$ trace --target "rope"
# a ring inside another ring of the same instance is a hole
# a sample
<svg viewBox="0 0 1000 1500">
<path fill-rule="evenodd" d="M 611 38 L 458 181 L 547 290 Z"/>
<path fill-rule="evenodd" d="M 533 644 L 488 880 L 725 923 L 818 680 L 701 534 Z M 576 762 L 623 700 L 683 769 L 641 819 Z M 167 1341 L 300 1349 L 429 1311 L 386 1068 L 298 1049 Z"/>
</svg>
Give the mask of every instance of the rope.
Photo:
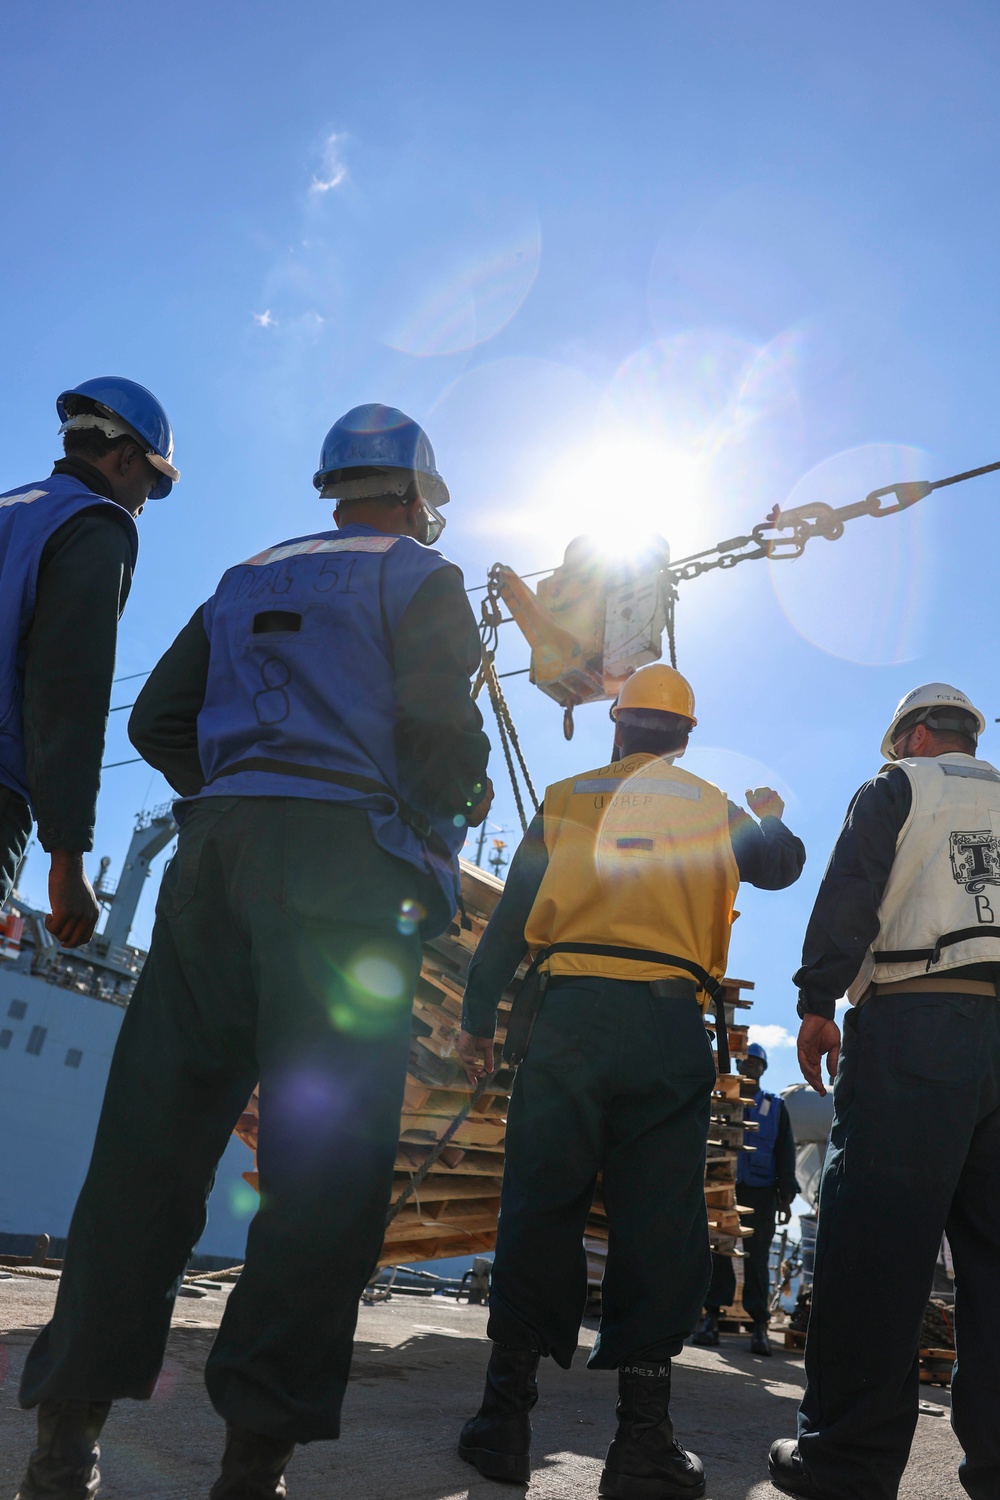
<svg viewBox="0 0 1000 1500">
<path fill-rule="evenodd" d="M 665 609 L 665 621 L 668 643 L 670 666 L 677 671 L 677 660 L 675 634 L 675 612 L 678 595 L 676 589 L 667 577 L 663 579 L 666 588 Z"/>
<path fill-rule="evenodd" d="M 406 1203 L 415 1195 L 430 1169 L 440 1157 L 460 1126 L 464 1122 L 483 1096 L 499 1070 L 497 1068 L 493 1073 L 482 1079 L 470 1097 L 468 1102 L 452 1121 L 431 1150 L 419 1169 L 411 1175 L 409 1183 L 389 1210 L 384 1223 L 387 1230 Z"/>
<path fill-rule="evenodd" d="M 495 674 L 486 670 L 486 678 L 489 688 L 490 698 L 496 719 L 509 777 L 516 805 L 522 833 L 527 831 L 527 822 L 507 735 L 507 730 L 494 688 Z"/>
<path fill-rule="evenodd" d="M 243 1264 L 212 1272 L 194 1272 L 186 1274 L 183 1282 L 204 1281 L 222 1281 L 230 1278 L 234 1279 L 238 1278 L 243 1269 Z"/>
<path fill-rule="evenodd" d="M 492 651 L 484 650 L 481 671 L 489 691 L 491 703 L 496 719 L 522 831 L 526 833 L 528 824 L 511 753 L 512 748 L 516 758 L 535 813 L 539 810 L 539 802 L 513 720 L 497 675 Z"/>
</svg>

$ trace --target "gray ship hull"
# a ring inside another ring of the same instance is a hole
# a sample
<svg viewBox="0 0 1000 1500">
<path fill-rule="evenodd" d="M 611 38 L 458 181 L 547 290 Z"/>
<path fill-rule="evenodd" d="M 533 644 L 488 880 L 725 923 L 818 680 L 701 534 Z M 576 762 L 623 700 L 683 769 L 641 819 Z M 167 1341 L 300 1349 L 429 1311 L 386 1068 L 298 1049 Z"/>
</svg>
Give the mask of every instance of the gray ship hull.
<svg viewBox="0 0 1000 1500">
<path fill-rule="evenodd" d="M 0 963 L 0 1139 L 5 1143 L 0 1159 L 0 1235 L 64 1237 L 88 1166 L 113 1050 L 125 1012 L 124 1007 L 56 984 Z M 208 1223 L 196 1253 L 221 1258 L 235 1264 L 243 1260 L 249 1219 L 258 1201 L 240 1175 L 253 1167 L 252 1152 L 234 1137 L 223 1156 L 209 1208 Z"/>
</svg>

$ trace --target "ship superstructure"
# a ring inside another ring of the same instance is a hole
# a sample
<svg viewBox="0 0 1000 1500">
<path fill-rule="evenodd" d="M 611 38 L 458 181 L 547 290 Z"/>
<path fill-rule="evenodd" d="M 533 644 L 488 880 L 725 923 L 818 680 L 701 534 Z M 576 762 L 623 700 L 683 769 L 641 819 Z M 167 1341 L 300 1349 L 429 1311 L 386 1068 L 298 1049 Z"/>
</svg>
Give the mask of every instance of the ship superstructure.
<svg viewBox="0 0 1000 1500">
<path fill-rule="evenodd" d="M 0 1229 L 0 1245 L 15 1253 L 43 1233 L 53 1238 L 53 1253 L 66 1234 L 75 1201 L 87 1170 L 114 1046 L 146 954 L 127 940 L 152 862 L 174 839 L 176 828 L 169 804 L 139 815 L 117 886 L 107 883 L 108 860 L 103 860 L 95 891 L 108 912 L 101 931 L 82 949 L 64 949 L 45 928 L 45 912 L 24 902 L 15 891 L 0 917 Z M 243 1259 L 248 1222 L 257 1202 L 240 1176 L 253 1162 L 248 1149 L 234 1138 L 224 1154 L 210 1203 L 208 1223 L 197 1253 L 237 1263 Z"/>
</svg>

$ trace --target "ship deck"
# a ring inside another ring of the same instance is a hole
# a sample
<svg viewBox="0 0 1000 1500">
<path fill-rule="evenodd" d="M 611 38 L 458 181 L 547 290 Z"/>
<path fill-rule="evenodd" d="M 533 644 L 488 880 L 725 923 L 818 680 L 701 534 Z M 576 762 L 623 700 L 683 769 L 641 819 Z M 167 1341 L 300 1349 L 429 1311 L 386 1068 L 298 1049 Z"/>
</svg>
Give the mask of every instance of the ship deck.
<svg viewBox="0 0 1000 1500">
<path fill-rule="evenodd" d="M 487 1353 L 486 1310 L 447 1299 L 396 1297 L 391 1302 L 361 1308 L 355 1359 L 340 1442 L 300 1448 L 288 1469 L 289 1500 L 333 1500 L 361 1495 L 367 1500 L 489 1500 L 509 1491 L 488 1482 L 456 1457 L 458 1426 L 478 1405 Z M 177 1304 L 164 1372 L 157 1394 L 150 1403 L 121 1402 L 113 1410 L 102 1439 L 105 1500 L 199 1500 L 213 1483 L 224 1430 L 206 1395 L 200 1374 L 228 1293 L 222 1287 L 202 1297 L 182 1297 Z M 792 1435 L 803 1379 L 802 1356 L 778 1351 L 770 1361 L 749 1355 L 743 1339 L 724 1337 L 720 1350 L 685 1349 L 676 1362 L 674 1411 L 680 1438 L 703 1457 L 708 1473 L 708 1500 L 776 1500 L 777 1492 L 762 1478 L 767 1446 L 773 1437 Z M 571 1500 L 596 1494 L 602 1459 L 613 1425 L 615 1375 L 585 1370 L 583 1348 L 574 1368 L 565 1373 L 546 1361 L 541 1372 L 541 1399 L 534 1416 L 534 1473 L 528 1500 Z M 17 1385 L 27 1348 L 52 1311 L 57 1283 L 18 1276 L 0 1280 L 0 1494 L 13 1494 L 33 1439 L 33 1417 L 16 1406 Z M 923 1389 L 940 1414 L 920 1416 L 910 1463 L 900 1490 L 901 1500 L 965 1500 L 955 1472 L 961 1454 L 948 1422 L 948 1392 L 933 1386 Z M 593 1345 L 593 1327 L 583 1328 L 581 1344 Z"/>
</svg>

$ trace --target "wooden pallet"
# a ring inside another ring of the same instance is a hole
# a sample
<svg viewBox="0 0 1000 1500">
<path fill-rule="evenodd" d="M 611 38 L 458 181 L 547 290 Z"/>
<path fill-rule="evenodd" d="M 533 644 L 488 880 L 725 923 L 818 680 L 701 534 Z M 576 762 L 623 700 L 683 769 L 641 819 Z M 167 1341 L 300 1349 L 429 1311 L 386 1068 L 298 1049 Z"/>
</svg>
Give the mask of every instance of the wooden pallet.
<svg viewBox="0 0 1000 1500">
<path fill-rule="evenodd" d="M 955 1349 L 928 1349 L 919 1350 L 919 1378 L 920 1382 L 950 1387 L 956 1355 Z"/>
<path fill-rule="evenodd" d="M 460 1028 L 463 990 L 469 962 L 504 887 L 496 878 L 463 861 L 461 865 L 465 918 L 424 946 L 424 960 L 413 1006 L 412 1037 L 392 1192 L 394 1203 L 472 1092 L 458 1062 L 455 1048 Z M 458 1130 L 419 1188 L 388 1229 L 379 1264 L 397 1264 L 493 1250 L 502 1176 L 506 1112 L 513 1075 L 504 1069 Z M 736 1202 L 736 1165 L 743 1146 L 743 1113 L 757 1086 L 735 1073 L 719 1077 L 713 1099 L 706 1187 L 711 1245 L 718 1252 L 741 1257 L 740 1242 L 751 1233 L 740 1220 L 748 1212 Z M 608 1225 L 599 1186 L 585 1229 L 590 1286 L 599 1288 L 606 1256 Z M 256 1094 L 235 1131 L 253 1150 L 256 1145 L 257 1113 Z M 725 1003 L 743 1011 L 750 1007 L 740 992 L 754 988 L 748 981 L 724 980 Z M 730 1052 L 735 1061 L 747 1055 L 747 1025 L 728 1026 Z M 502 1044 L 510 1005 L 519 988 L 523 967 L 502 999 L 496 1041 Z M 243 1175 L 257 1189 L 256 1171 Z"/>
</svg>

